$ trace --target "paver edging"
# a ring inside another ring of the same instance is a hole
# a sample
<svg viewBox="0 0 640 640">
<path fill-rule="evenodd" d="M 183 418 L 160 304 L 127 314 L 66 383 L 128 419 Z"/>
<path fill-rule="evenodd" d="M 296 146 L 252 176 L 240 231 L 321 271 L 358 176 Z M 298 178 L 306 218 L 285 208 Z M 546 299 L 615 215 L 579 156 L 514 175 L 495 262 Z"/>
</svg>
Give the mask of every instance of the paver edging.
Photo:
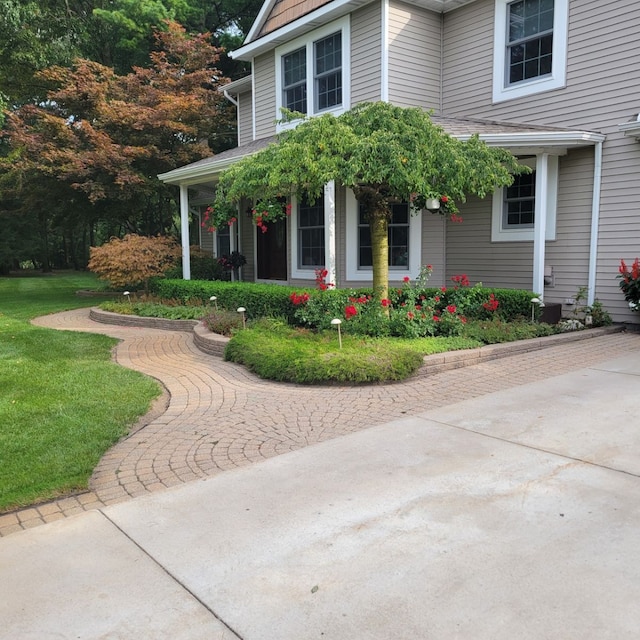
<svg viewBox="0 0 640 640">
<path fill-rule="evenodd" d="M 160 318 L 143 317 L 134 315 L 121 314 L 105 311 L 96 307 L 90 309 L 89 316 L 91 320 L 105 324 L 151 328 L 179 331 L 191 332 L 198 323 L 196 320 L 175 320 Z"/>
<path fill-rule="evenodd" d="M 564 333 L 518 341 L 488 345 L 481 347 L 424 356 L 422 365 L 416 375 L 423 376 L 468 366 L 496 359 L 533 351 L 564 343 L 578 341 L 624 331 L 624 325 L 609 326 Z M 230 338 L 209 331 L 201 321 L 187 320 L 169 320 L 126 315 L 107 312 L 97 308 L 92 308 L 89 315 L 92 320 L 109 324 L 119 324 L 127 326 L 136 326 L 192 332 L 195 346 L 206 354 L 223 357 L 225 348 Z"/>
<path fill-rule="evenodd" d="M 455 351 L 438 354 L 428 355 L 423 358 L 424 362 L 416 375 L 423 376 L 481 363 L 500 358 L 538 350 L 564 343 L 573 342 L 598 337 L 609 334 L 621 332 L 626 329 L 621 324 L 612 326 L 595 328 L 512 342 L 488 345 L 474 349 Z"/>
</svg>

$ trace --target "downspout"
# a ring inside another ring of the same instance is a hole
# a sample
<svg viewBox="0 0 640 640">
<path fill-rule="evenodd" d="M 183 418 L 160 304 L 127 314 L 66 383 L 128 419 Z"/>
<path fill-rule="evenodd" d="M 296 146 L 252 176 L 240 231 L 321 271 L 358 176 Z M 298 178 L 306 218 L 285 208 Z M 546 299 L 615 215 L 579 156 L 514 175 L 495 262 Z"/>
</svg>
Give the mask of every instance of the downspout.
<svg viewBox="0 0 640 640">
<path fill-rule="evenodd" d="M 439 115 L 443 115 L 443 92 L 444 82 L 443 78 L 444 72 L 444 10 L 441 14 L 440 29 L 440 75 L 439 80 L 440 84 L 439 91 Z"/>
<path fill-rule="evenodd" d="M 382 0 L 382 7 L 381 26 L 382 34 L 381 45 L 382 49 L 381 54 L 381 101 L 385 102 L 389 102 L 389 0 Z"/>
<path fill-rule="evenodd" d="M 232 95 L 228 93 L 227 89 L 223 89 L 223 94 L 226 99 L 230 102 L 237 108 L 238 108 L 238 101 L 231 96 Z"/>
<path fill-rule="evenodd" d="M 598 241 L 602 172 L 603 141 L 596 142 L 594 153 L 594 181 L 592 205 L 591 231 L 589 257 L 588 278 L 587 305 L 591 306 L 595 299 Z"/>
<path fill-rule="evenodd" d="M 534 231 L 533 258 L 533 275 L 532 292 L 542 299 L 544 295 L 544 273 L 546 241 L 546 226 L 548 195 L 548 162 L 549 154 L 545 152 L 536 156 L 535 196 Z"/>
</svg>

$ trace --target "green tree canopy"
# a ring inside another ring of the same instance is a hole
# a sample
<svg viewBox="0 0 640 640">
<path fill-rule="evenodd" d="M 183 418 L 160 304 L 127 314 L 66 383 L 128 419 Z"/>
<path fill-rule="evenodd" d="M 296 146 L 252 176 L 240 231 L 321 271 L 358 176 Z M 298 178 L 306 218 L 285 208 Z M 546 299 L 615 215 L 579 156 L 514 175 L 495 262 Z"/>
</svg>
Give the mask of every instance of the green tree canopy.
<svg viewBox="0 0 640 640">
<path fill-rule="evenodd" d="M 305 195 L 314 200 L 321 196 L 325 184 L 331 180 L 352 189 L 370 225 L 373 251 L 373 284 L 378 298 L 386 298 L 388 291 L 388 227 L 392 203 L 409 200 L 417 211 L 424 209 L 428 199 L 440 200 L 440 214 L 457 215 L 459 203 L 464 202 L 469 195 L 484 197 L 498 188 L 512 183 L 514 174 L 525 170 L 511 153 L 501 148 L 489 147 L 476 136 L 463 142 L 449 135 L 432 121 L 428 113 L 418 108 L 403 108 L 382 102 L 361 104 L 337 117 L 329 114 L 309 119 L 280 135 L 278 141 L 254 155 L 243 159 L 221 174 L 213 210 L 213 224 L 217 226 L 236 214 L 234 209 L 243 197 L 253 200 L 258 211 L 278 211 L 274 204 L 278 198 Z"/>
</svg>

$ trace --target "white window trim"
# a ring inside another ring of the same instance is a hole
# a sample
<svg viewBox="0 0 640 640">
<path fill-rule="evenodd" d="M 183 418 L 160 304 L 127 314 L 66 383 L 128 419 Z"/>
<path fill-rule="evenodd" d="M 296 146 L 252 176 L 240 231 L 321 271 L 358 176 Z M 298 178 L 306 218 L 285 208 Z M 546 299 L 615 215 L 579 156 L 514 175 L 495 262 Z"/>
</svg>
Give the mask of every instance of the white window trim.
<svg viewBox="0 0 640 640">
<path fill-rule="evenodd" d="M 371 268 L 358 269 L 358 203 L 352 191 L 347 188 L 346 193 L 346 280 L 351 281 L 372 281 L 373 272 Z M 421 257 L 422 237 L 422 212 L 411 211 L 409 219 L 409 264 L 404 267 L 395 267 L 389 270 L 389 277 L 391 281 L 401 281 L 407 274 L 412 278 L 416 278 L 420 274 L 422 255 Z"/>
<path fill-rule="evenodd" d="M 535 226 L 524 229 L 510 228 L 503 228 L 504 188 L 495 190 L 493 195 L 492 208 L 491 242 L 534 241 Z M 547 176 L 546 228 L 545 237 L 548 241 L 556 240 L 557 195 L 558 191 L 558 177 L 559 157 L 548 155 Z M 537 162 L 534 158 L 525 160 L 519 160 L 520 164 L 529 166 L 538 172 Z"/>
<path fill-rule="evenodd" d="M 327 282 L 336 283 L 335 220 L 335 185 L 332 181 L 325 185 L 323 198 L 324 208 L 325 261 L 323 267 L 328 271 Z M 316 280 L 316 269 L 322 267 L 311 266 L 307 268 L 300 268 L 298 264 L 298 204 L 295 194 L 291 199 L 290 229 L 291 243 L 291 279 Z"/>
<path fill-rule="evenodd" d="M 276 121 L 280 120 L 282 116 L 281 109 L 283 105 L 282 94 L 283 90 L 282 81 L 282 57 L 296 50 L 306 46 L 307 90 L 307 113 L 309 117 L 328 113 L 339 115 L 350 108 L 350 79 L 351 75 L 350 64 L 351 57 L 350 34 L 350 17 L 346 16 L 323 27 L 276 48 L 275 57 Z M 339 31 L 341 32 L 342 63 L 341 71 L 342 77 L 342 106 L 315 112 L 314 52 L 313 42 L 329 36 Z M 276 127 L 277 132 L 295 127 L 300 121 L 298 120 L 286 123 L 278 123 Z"/>
<path fill-rule="evenodd" d="M 566 76 L 568 32 L 569 0 L 555 0 L 554 11 L 552 73 L 547 76 L 522 82 L 509 86 L 507 82 L 507 66 L 506 62 L 507 48 L 507 6 L 515 0 L 495 0 L 494 44 L 493 63 L 493 103 L 532 95 L 566 86 Z"/>
</svg>

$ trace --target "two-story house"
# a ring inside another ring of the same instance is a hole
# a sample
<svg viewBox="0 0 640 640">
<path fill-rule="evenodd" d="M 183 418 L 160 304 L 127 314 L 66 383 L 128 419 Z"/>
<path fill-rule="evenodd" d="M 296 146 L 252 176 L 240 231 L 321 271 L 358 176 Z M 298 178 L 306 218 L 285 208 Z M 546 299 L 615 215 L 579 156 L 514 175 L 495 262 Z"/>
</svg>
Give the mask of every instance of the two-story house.
<svg viewBox="0 0 640 640">
<path fill-rule="evenodd" d="M 243 46 L 231 55 L 251 63 L 251 75 L 225 86 L 225 94 L 238 108 L 238 147 L 160 176 L 163 181 L 180 186 L 183 244 L 188 253 L 188 215 L 209 199 L 220 171 L 271 142 L 277 133 L 281 106 L 313 115 L 329 111 L 338 114 L 360 102 L 380 100 L 432 110 L 434 118 L 447 132 L 462 139 L 476 132 L 489 144 L 508 148 L 535 170 L 485 199 L 471 199 L 461 207 L 462 225 L 432 214 L 410 215 L 408 205 L 397 205 L 389 228 L 391 280 L 417 276 L 421 263 L 434 265 L 433 286 L 449 284 L 452 275 L 463 273 L 486 286 L 527 288 L 543 295 L 545 301 L 565 303 L 583 286 L 588 286 L 588 301 L 598 298 L 618 321 L 635 321 L 617 285 L 619 259 L 631 260 L 640 253 L 640 98 L 636 95 L 640 80 L 637 34 L 640 27 L 640 2 L 619 0 L 613 3 L 585 0 L 266 0 Z M 361 285 L 372 280 L 368 230 L 351 191 L 330 182 L 323 203 L 293 203 L 292 215 L 262 235 L 242 211 L 228 235 L 202 232 L 201 244 L 216 255 L 238 248 L 248 258 L 241 277 L 253 281 L 275 281 L 312 286 L 316 268 L 325 267 L 339 286 Z"/>
</svg>

